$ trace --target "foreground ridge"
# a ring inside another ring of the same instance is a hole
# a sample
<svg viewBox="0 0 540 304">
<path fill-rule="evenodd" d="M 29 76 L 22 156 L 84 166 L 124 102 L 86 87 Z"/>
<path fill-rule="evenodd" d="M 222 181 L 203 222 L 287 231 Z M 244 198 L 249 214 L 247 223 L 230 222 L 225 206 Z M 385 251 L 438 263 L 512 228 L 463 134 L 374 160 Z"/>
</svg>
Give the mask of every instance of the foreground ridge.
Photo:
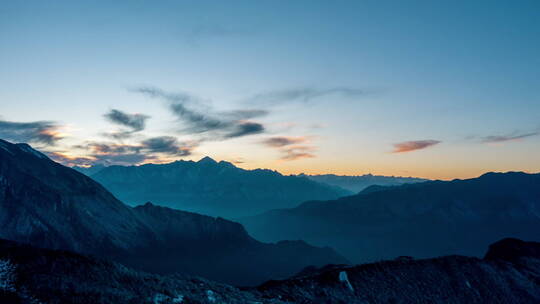
<svg viewBox="0 0 540 304">
<path fill-rule="evenodd" d="M 163 303 L 349 303 L 538 303 L 540 299 L 540 243 L 522 241 L 515 239 L 505 239 L 492 245 L 484 259 L 460 256 L 449 256 L 431 259 L 415 260 L 409 257 L 404 257 L 394 260 L 355 266 L 331 265 L 320 268 L 310 268 L 289 279 L 267 282 L 255 288 L 238 288 L 192 276 L 179 274 L 163 276 L 136 271 L 118 264 L 66 251 L 41 249 L 0 239 L 0 303 L 128 303 L 132 304 Z"/>
</svg>

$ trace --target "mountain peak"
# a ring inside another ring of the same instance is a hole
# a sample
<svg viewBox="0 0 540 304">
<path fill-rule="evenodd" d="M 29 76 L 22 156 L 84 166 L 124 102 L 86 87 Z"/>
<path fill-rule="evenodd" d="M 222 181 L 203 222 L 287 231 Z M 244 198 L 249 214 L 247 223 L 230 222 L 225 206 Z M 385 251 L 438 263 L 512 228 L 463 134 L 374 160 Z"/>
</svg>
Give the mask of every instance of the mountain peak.
<svg viewBox="0 0 540 304">
<path fill-rule="evenodd" d="M 49 159 L 46 155 L 36 150 L 29 145 L 25 143 L 20 143 L 14 144 L 10 142 L 3 140 L 0 139 L 0 148 L 4 150 L 13 155 L 15 155 L 22 152 L 25 153 L 30 154 L 35 157 L 43 159 Z"/>
<path fill-rule="evenodd" d="M 213 164 L 217 164 L 217 162 L 215 160 L 208 156 L 205 156 L 205 157 L 199 160 L 198 163 L 202 164 L 206 163 Z"/>
</svg>

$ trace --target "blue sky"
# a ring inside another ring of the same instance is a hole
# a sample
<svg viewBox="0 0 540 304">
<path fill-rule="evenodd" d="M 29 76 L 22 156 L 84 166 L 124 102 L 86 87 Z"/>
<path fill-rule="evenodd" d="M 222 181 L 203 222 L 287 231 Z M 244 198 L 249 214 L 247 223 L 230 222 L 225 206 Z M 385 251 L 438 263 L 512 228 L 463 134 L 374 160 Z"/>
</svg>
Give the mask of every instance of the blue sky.
<svg viewBox="0 0 540 304">
<path fill-rule="evenodd" d="M 0 13 L 0 121 L 4 123 L 0 136 L 13 141 L 29 141 L 67 163 L 124 163 L 163 162 L 179 159 L 198 159 L 205 155 L 234 162 L 245 168 L 266 167 L 286 173 L 316 173 L 409 175 L 445 179 L 477 176 L 486 171 L 524 170 L 533 172 L 540 171 L 540 30 L 540 1 L 126 1 L 81 3 L 70 1 L 16 1 L 3 3 Z M 144 116 L 144 127 L 137 131 L 129 119 Z M 113 109 L 127 115 L 128 120 L 107 118 Z M 209 128 L 193 122 L 194 115 L 213 125 Z M 45 121 L 50 123 L 41 129 L 24 123 Z M 52 141 L 29 133 L 54 133 Z M 160 94 L 146 94 L 142 89 L 150 89 Z M 172 111 L 175 105 L 187 111 Z M 123 138 L 109 136 L 123 132 Z"/>
</svg>

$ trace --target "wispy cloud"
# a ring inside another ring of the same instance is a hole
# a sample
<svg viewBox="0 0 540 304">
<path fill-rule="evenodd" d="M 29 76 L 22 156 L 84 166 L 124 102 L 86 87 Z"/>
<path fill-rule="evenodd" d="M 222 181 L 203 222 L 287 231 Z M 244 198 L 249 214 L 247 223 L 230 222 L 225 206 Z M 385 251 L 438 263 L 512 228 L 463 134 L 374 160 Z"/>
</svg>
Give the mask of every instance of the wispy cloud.
<svg viewBox="0 0 540 304">
<path fill-rule="evenodd" d="M 298 144 L 303 143 L 307 141 L 307 137 L 299 137 L 281 136 L 277 136 L 275 137 L 271 137 L 266 139 L 262 141 L 263 144 L 270 147 L 282 147 L 290 145 Z"/>
<path fill-rule="evenodd" d="M 293 88 L 273 91 L 257 94 L 247 99 L 247 102 L 251 103 L 273 105 L 292 102 L 309 102 L 327 96 L 336 96 L 344 98 L 355 98 L 363 96 L 369 93 L 368 91 L 361 89 L 352 87 L 340 86 L 339 87 L 321 88 L 307 87 Z"/>
<path fill-rule="evenodd" d="M 205 101 L 198 97 L 184 92 L 176 93 L 169 93 L 157 88 L 149 87 L 142 87 L 132 90 L 145 95 L 151 98 L 157 98 L 168 102 L 171 113 L 177 117 L 178 121 L 182 124 L 183 128 L 179 130 L 182 134 L 204 134 L 206 139 L 217 140 L 221 140 L 261 133 L 266 131 L 263 124 L 249 120 L 266 115 L 268 112 L 261 109 L 247 109 L 219 112 L 214 111 Z"/>
<path fill-rule="evenodd" d="M 526 138 L 538 135 L 540 134 L 540 132 L 531 132 L 527 133 L 515 133 L 507 135 L 495 135 L 483 137 L 481 140 L 484 143 L 500 143 L 504 142 L 517 141 Z"/>
<path fill-rule="evenodd" d="M 199 145 L 195 142 L 179 142 L 175 137 L 167 136 L 161 136 L 147 139 L 142 142 L 142 149 L 152 153 L 165 153 L 174 156 L 188 156 L 192 154 L 192 150 Z"/>
<path fill-rule="evenodd" d="M 424 149 L 435 145 L 440 143 L 440 141 L 436 140 L 417 140 L 415 141 L 409 141 L 397 143 L 393 145 L 394 147 L 393 153 L 401 153 L 414 151 Z"/>
<path fill-rule="evenodd" d="M 306 158 L 314 158 L 316 149 L 314 146 L 305 144 L 309 142 L 309 137 L 274 136 L 276 137 L 270 137 L 260 142 L 267 147 L 276 148 L 282 155 L 279 159 L 287 161 L 291 161 Z"/>
<path fill-rule="evenodd" d="M 316 149 L 314 147 L 310 146 L 290 146 L 288 147 L 280 150 L 283 154 L 284 155 L 280 158 L 281 160 L 290 161 L 297 160 L 307 158 L 312 158 L 316 157 L 314 153 Z"/>
<path fill-rule="evenodd" d="M 50 121 L 22 122 L 16 122 L 0 120 L 0 138 L 15 142 L 25 142 L 42 144 L 47 145 L 53 145 L 62 138 L 58 130 L 61 127 L 57 123 Z"/>
<path fill-rule="evenodd" d="M 82 157 L 72 156 L 65 152 L 53 151 L 55 152 L 44 152 L 48 156 L 55 161 L 63 164 L 67 166 L 87 166 L 92 164 L 95 160 L 95 159 L 87 157 Z"/>
<path fill-rule="evenodd" d="M 66 157 L 60 153 L 53 156 L 63 163 L 68 164 L 89 165 L 98 164 L 111 165 L 115 164 L 120 165 L 134 165 L 144 163 L 150 161 L 155 161 L 159 162 L 161 160 L 187 156 L 191 155 L 193 150 L 198 146 L 198 143 L 193 141 L 187 142 L 182 142 L 171 136 L 161 136 L 146 139 L 136 144 L 124 144 L 105 142 L 88 142 L 82 145 L 73 146 L 74 149 L 81 150 L 86 156 L 77 158 L 71 157 Z"/>
<path fill-rule="evenodd" d="M 150 117 L 142 114 L 129 114 L 122 111 L 115 109 L 111 109 L 113 110 L 103 115 L 106 119 L 115 124 L 123 126 L 130 128 L 134 132 L 140 131 L 145 128 L 146 120 Z"/>
<path fill-rule="evenodd" d="M 254 122 L 244 121 L 246 122 L 238 122 L 231 131 L 223 135 L 227 138 L 232 138 L 261 133 L 263 133 L 265 130 L 264 126 L 260 123 Z"/>
<path fill-rule="evenodd" d="M 158 158 L 153 155 L 149 155 L 141 153 L 127 153 L 125 154 L 117 153 L 115 154 L 101 154 L 92 156 L 94 159 L 92 163 L 94 165 L 98 164 L 109 165 L 122 165 L 127 166 L 139 164 L 150 161 L 156 160 Z"/>
<path fill-rule="evenodd" d="M 125 139 L 131 137 L 135 133 L 139 132 L 145 129 L 146 125 L 146 120 L 151 117 L 143 114 L 130 114 L 116 109 L 112 109 L 112 110 L 105 114 L 104 115 L 105 119 L 112 123 L 129 129 L 121 129 L 113 132 L 105 133 L 102 135 L 119 140 Z"/>
</svg>

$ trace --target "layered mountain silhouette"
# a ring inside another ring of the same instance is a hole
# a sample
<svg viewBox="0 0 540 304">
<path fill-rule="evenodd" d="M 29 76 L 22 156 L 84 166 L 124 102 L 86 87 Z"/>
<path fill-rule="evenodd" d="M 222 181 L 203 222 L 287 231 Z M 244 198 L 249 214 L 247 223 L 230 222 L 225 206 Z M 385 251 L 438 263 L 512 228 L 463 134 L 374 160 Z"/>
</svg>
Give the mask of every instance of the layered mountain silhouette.
<svg viewBox="0 0 540 304">
<path fill-rule="evenodd" d="M 125 205 L 99 184 L 81 173 L 56 163 L 26 144 L 12 144 L 0 139 L 0 228 L 0 238 L 28 243 L 38 247 L 68 250 L 110 258 L 139 269 L 162 273 L 184 272 L 238 285 L 252 285 L 271 278 L 286 277 L 309 265 L 324 265 L 330 263 L 346 263 L 346 260 L 328 248 L 315 248 L 301 241 L 284 241 L 273 244 L 264 244 L 250 237 L 241 225 L 227 220 L 156 206 L 150 203 L 134 208 Z"/>
<path fill-rule="evenodd" d="M 302 239 L 313 244 L 331 246 L 355 263 L 375 261 L 404 255 L 422 258 L 451 254 L 460 254 L 481 256 L 485 247 L 490 243 L 505 237 L 515 237 L 537 241 L 540 240 L 540 174 L 530 174 L 515 172 L 508 173 L 489 173 L 473 179 L 448 181 L 434 181 L 390 187 L 376 186 L 369 187 L 359 194 L 331 201 L 313 201 L 305 203 L 296 208 L 270 211 L 261 215 L 240 220 L 252 235 L 259 239 L 268 241 L 285 238 L 294 239 Z"/>
<path fill-rule="evenodd" d="M 384 176 L 368 174 L 355 176 L 351 176 L 328 174 L 324 174 L 322 175 L 303 175 L 312 180 L 322 183 L 342 188 L 352 192 L 357 193 L 365 189 L 370 186 L 376 185 L 383 186 L 391 186 L 429 181 L 426 179 L 410 177 L 388 176 Z"/>
<path fill-rule="evenodd" d="M 158 205 L 211 215 L 232 218 L 257 214 L 271 209 L 294 207 L 307 200 L 324 200 L 333 199 L 353 193 L 340 188 L 316 182 L 301 176 L 284 176 L 275 171 L 262 169 L 246 170 L 239 168 L 228 162 L 223 161 L 217 162 L 208 156 L 197 162 L 189 161 L 178 161 L 167 164 L 150 164 L 138 166 L 109 166 L 90 176 L 103 185 L 123 202 L 135 206 L 151 201 Z"/>
<path fill-rule="evenodd" d="M 106 166 L 101 164 L 97 164 L 92 166 L 87 167 L 79 166 L 73 166 L 72 169 L 76 169 L 75 170 L 88 176 L 90 176 L 97 173 L 103 169 L 107 167 Z"/>
<path fill-rule="evenodd" d="M 240 289 L 200 278 L 181 274 L 167 276 L 151 274 L 134 270 L 118 264 L 66 251 L 40 249 L 0 239 L 0 302 L 14 304 L 48 303 L 108 304 L 223 303 L 258 303 L 262 304 L 307 303 L 351 304 L 369 303 L 540 303 L 540 244 L 512 239 L 505 239 L 492 245 L 483 259 L 460 256 L 451 256 L 422 260 L 406 258 L 356 266 L 337 265 L 307 269 L 295 276 L 284 280 L 267 282 L 257 287 Z"/>
</svg>

